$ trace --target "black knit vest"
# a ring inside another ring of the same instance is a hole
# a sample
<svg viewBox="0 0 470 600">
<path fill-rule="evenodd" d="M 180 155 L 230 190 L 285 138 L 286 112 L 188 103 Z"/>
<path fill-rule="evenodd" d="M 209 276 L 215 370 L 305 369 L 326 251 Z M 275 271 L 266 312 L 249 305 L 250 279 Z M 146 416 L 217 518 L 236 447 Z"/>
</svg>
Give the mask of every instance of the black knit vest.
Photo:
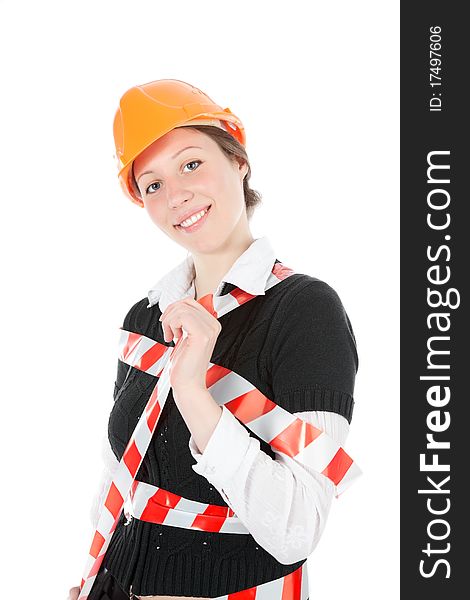
<svg viewBox="0 0 470 600">
<path fill-rule="evenodd" d="M 221 330 L 210 361 L 232 370 L 248 380 L 269 398 L 290 412 L 321 410 L 336 412 L 351 421 L 354 402 L 353 397 L 354 381 L 358 366 L 356 344 L 350 321 L 335 291 L 327 284 L 309 275 L 294 274 L 248 302 L 220 317 Z M 215 533 L 156 524 L 133 518 L 127 526 L 123 512 L 102 563 L 127 592 L 131 586 L 136 595 L 155 595 L 215 597 L 232 593 L 282 577 L 298 569 L 307 559 L 288 565 L 281 564 L 248 534 Z M 176 406 L 171 389 L 147 452 L 135 478 L 198 502 L 227 506 L 221 495 L 206 479 L 190 467 L 196 463 L 189 450 L 190 432 Z M 120 460 L 132 433 L 157 381 L 156 377 L 118 360 L 113 407 L 109 419 L 108 435 L 115 455 Z M 123 329 L 144 335 L 168 346 L 175 345 L 164 341 L 158 303 L 148 309 L 146 296 L 133 306 L 124 319 Z M 275 455 L 270 446 L 243 425 L 251 435 L 260 441 L 261 450 L 274 459 Z M 222 294 L 227 293 L 236 287 L 226 282 Z"/>
</svg>

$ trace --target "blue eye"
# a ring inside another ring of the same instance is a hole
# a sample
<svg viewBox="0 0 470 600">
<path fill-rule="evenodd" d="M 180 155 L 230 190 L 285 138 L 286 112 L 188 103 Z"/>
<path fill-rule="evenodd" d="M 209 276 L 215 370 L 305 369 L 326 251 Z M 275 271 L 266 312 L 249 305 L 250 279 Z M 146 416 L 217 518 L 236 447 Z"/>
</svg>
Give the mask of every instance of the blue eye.
<svg viewBox="0 0 470 600">
<path fill-rule="evenodd" d="M 157 182 L 150 184 L 146 190 L 147 195 L 149 193 L 149 189 L 154 185 L 156 185 L 160 182 Z"/>
<path fill-rule="evenodd" d="M 196 164 L 197 162 L 198 166 L 203 161 L 195 160 L 195 161 L 191 161 L 185 164 L 185 167 L 192 164 Z M 150 184 L 146 190 L 146 194 L 150 193 L 149 192 L 149 189 L 153 186 L 159 184 L 159 182 L 155 182 L 151 184 Z M 197 169 L 190 169 L 190 173 L 191 172 Z M 158 191 L 157 189 L 156 191 Z"/>
<path fill-rule="evenodd" d="M 202 161 L 194 160 L 196 161 L 192 161 L 188 163 L 187 162 L 185 166 L 192 164 L 198 163 L 199 165 L 201 162 Z M 192 171 L 196 169 L 194 169 L 189 170 Z"/>
</svg>

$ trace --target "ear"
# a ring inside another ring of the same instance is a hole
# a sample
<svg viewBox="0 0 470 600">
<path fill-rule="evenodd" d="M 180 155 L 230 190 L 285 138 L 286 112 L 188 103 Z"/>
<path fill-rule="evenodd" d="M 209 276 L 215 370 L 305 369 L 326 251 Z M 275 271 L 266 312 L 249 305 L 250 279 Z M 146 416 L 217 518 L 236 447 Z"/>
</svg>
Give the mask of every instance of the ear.
<svg viewBox="0 0 470 600">
<path fill-rule="evenodd" d="M 242 182 L 244 180 L 246 175 L 248 171 L 248 166 L 247 162 L 242 159 L 237 159 L 237 160 L 239 164 L 239 170 Z"/>
</svg>

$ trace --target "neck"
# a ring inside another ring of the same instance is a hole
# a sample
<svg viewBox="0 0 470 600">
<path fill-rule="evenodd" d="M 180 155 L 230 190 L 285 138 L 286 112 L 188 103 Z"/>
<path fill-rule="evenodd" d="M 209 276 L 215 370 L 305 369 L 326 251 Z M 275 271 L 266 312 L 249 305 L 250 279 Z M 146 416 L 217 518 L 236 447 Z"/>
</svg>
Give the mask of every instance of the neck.
<svg viewBox="0 0 470 600">
<path fill-rule="evenodd" d="M 194 265 L 196 274 L 194 282 L 195 286 L 195 299 L 197 300 L 210 293 L 214 294 L 223 277 L 242 253 L 247 250 L 254 240 L 250 231 L 247 231 L 245 235 L 239 236 L 235 239 L 227 239 L 225 243 L 210 254 L 193 254 Z"/>
</svg>

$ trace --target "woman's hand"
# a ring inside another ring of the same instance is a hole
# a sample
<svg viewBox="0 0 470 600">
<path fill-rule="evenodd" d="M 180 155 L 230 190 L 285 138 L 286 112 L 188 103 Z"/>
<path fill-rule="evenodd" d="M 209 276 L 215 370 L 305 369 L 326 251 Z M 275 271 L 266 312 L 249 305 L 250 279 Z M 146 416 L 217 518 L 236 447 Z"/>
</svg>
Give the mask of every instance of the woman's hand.
<svg viewBox="0 0 470 600">
<path fill-rule="evenodd" d="M 69 591 L 69 593 L 68 600 L 77 600 L 80 592 L 80 587 L 78 586 L 74 587 L 72 587 Z"/>
<path fill-rule="evenodd" d="M 165 310 L 160 317 L 163 327 L 165 341 L 172 341 L 175 337 L 179 338 L 171 356 L 172 364 L 170 375 L 170 384 L 176 394 L 183 394 L 186 390 L 207 389 L 206 382 L 207 367 L 212 355 L 214 347 L 221 329 L 219 321 L 205 308 L 198 302 L 190 297 L 188 297 L 170 304 Z M 183 328 L 188 335 L 183 339 Z"/>
</svg>

